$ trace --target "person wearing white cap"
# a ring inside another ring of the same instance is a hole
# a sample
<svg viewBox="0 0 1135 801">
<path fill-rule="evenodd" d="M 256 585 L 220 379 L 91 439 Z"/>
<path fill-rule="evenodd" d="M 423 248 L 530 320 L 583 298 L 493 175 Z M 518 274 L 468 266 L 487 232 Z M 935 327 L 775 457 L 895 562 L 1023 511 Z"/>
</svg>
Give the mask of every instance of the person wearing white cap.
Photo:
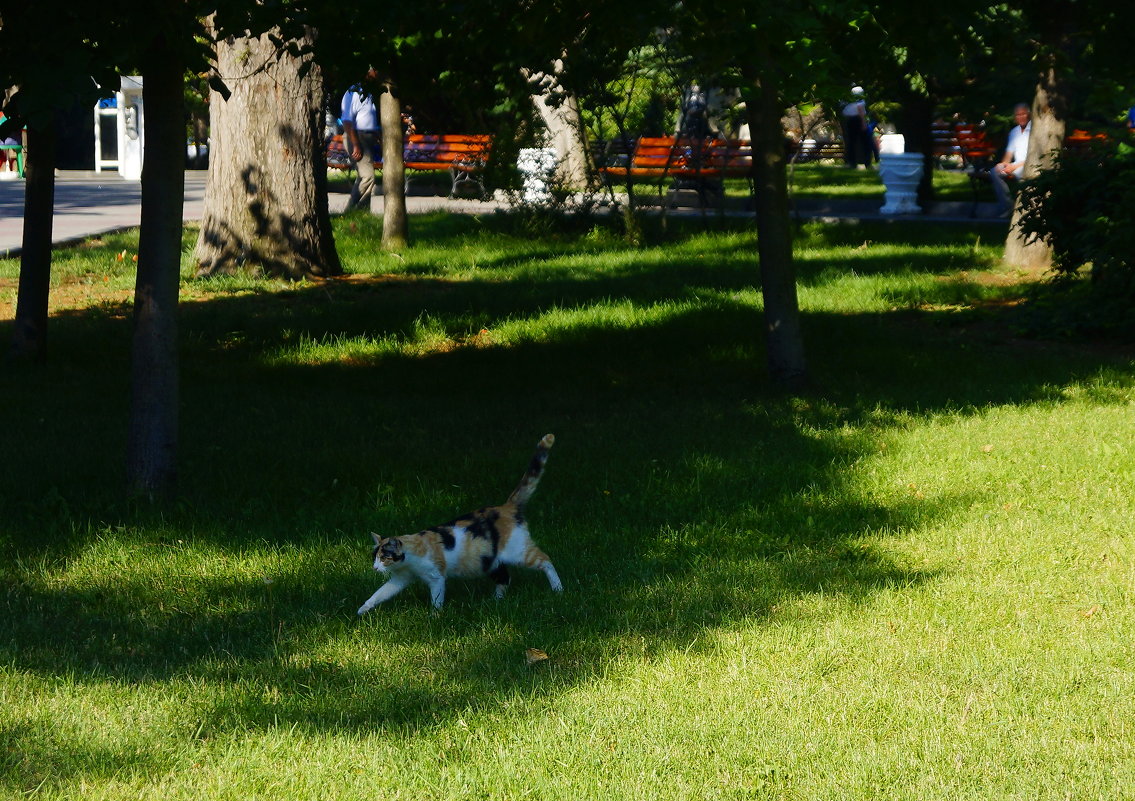
<svg viewBox="0 0 1135 801">
<path fill-rule="evenodd" d="M 852 99 L 843 105 L 841 111 L 841 119 L 844 142 L 844 151 L 845 163 L 849 166 L 863 168 L 869 163 L 871 150 L 869 139 L 869 127 L 864 88 L 857 85 L 851 89 Z"/>
</svg>

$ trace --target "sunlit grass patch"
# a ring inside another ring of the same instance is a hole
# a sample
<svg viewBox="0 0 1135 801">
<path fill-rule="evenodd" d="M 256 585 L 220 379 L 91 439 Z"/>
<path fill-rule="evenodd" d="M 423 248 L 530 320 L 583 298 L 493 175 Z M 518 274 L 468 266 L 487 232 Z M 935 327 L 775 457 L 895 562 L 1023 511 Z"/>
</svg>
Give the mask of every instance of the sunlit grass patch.
<svg viewBox="0 0 1135 801">
<path fill-rule="evenodd" d="M 415 244 L 397 257 L 375 247 L 381 221 L 359 215 L 335 221 L 348 277 L 291 284 L 245 277 L 184 281 L 181 314 L 181 497 L 164 510 L 122 499 L 121 460 L 127 428 L 129 316 L 114 295 L 52 316 L 52 361 L 44 369 L 7 373 L 8 428 L 0 498 L 0 570 L 7 613 L 0 617 L 0 795 L 61 799 L 592 798 L 1118 798 L 1135 779 L 1130 633 L 1135 616 L 1131 539 L 1135 372 L 1123 352 L 1018 339 L 1003 314 L 1026 290 L 977 232 L 912 224 L 801 227 L 797 240 L 800 306 L 814 388 L 786 397 L 768 385 L 756 239 L 748 224 L 675 224 L 628 248 L 613 229 L 582 224 L 537 237 L 510 219 L 413 218 Z M 540 437 L 550 430 L 558 437 L 527 519 L 565 581 L 564 595 L 551 594 L 542 575 L 516 569 L 507 597 L 494 601 L 492 581 L 452 580 L 440 614 L 419 585 L 359 620 L 354 610 L 383 580 L 370 566 L 371 535 L 415 532 L 508 496 Z"/>
<path fill-rule="evenodd" d="M 424 313 L 416 319 L 407 335 L 374 337 L 366 336 L 328 338 L 318 342 L 302 335 L 295 343 L 263 358 L 267 365 L 291 363 L 309 365 L 328 364 L 358 365 L 375 363 L 384 358 L 397 357 L 411 358 L 446 353 L 462 348 L 512 347 L 523 344 L 540 343 L 568 344 L 598 331 L 627 332 L 659 325 L 705 307 L 705 303 L 694 300 L 669 302 L 642 306 L 628 300 L 605 299 L 585 306 L 568 309 L 552 307 L 531 318 L 501 318 L 491 328 L 455 329 L 447 326 L 444 321 Z"/>
</svg>

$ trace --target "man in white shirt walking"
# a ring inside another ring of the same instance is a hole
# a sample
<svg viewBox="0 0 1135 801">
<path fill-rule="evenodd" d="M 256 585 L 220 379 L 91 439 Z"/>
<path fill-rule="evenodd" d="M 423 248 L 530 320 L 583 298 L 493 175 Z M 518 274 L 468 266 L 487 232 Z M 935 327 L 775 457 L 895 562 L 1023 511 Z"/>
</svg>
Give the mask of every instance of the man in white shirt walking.
<svg viewBox="0 0 1135 801">
<path fill-rule="evenodd" d="M 1020 180 L 1028 151 L 1028 146 L 1031 129 L 1031 113 L 1028 104 L 1020 103 L 1015 108 L 1014 113 L 1016 124 L 1010 132 L 1002 159 L 991 170 L 991 184 L 998 201 L 998 213 L 1002 216 L 1008 216 L 1011 210 L 1007 180 Z"/>
<path fill-rule="evenodd" d="M 357 174 L 346 210 L 362 207 L 369 209 L 375 183 L 375 169 L 373 155 L 379 133 L 378 113 L 371 93 L 365 85 L 356 84 L 348 89 L 341 101 L 341 118 L 344 130 L 343 137 L 344 148 Z M 364 83 L 373 85 L 376 76 L 375 69 L 370 69 Z"/>
</svg>

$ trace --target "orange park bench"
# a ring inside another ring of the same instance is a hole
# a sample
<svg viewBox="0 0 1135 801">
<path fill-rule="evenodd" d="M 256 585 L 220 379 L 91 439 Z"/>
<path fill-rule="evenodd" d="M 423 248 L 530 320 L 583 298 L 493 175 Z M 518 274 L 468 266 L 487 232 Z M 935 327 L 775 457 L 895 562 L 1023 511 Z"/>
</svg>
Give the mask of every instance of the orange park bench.
<svg viewBox="0 0 1135 801">
<path fill-rule="evenodd" d="M 328 169 L 349 170 L 352 168 L 351 162 L 344 145 L 344 138 L 342 134 L 336 134 L 328 141 L 326 149 L 326 158 Z M 381 152 L 376 154 L 376 162 L 381 162 Z"/>
<path fill-rule="evenodd" d="M 668 200 L 672 201 L 676 192 L 683 189 L 696 189 L 703 205 L 707 205 L 708 195 L 722 193 L 721 179 L 728 177 L 744 177 L 751 180 L 752 166 L 751 143 L 747 140 L 697 139 L 662 137 L 639 137 L 629 159 L 620 159 L 621 163 L 609 164 L 598 168 L 605 181 L 609 183 L 614 180 L 625 182 L 636 179 L 673 179 L 668 194 Z"/>
<path fill-rule="evenodd" d="M 962 157 L 963 165 L 968 171 L 981 170 L 988 171 L 996 159 L 997 149 L 989 140 L 982 126 L 960 123 L 956 127 L 954 133 L 958 155 Z"/>
<path fill-rule="evenodd" d="M 427 171 L 448 170 L 452 179 L 451 196 L 456 196 L 467 187 L 475 187 L 479 196 L 485 195 L 485 188 L 479 174 L 487 162 L 491 147 L 491 135 L 429 134 L 411 134 L 406 137 L 404 147 L 404 163 L 407 170 Z M 407 175 L 407 185 L 411 178 Z"/>
<path fill-rule="evenodd" d="M 940 121 L 935 121 L 931 127 L 931 138 L 932 154 L 940 162 L 952 162 L 955 166 L 959 158 L 964 165 L 964 157 L 961 151 L 961 145 L 953 123 Z"/>
<path fill-rule="evenodd" d="M 407 171 L 406 182 L 408 187 L 413 177 L 409 171 L 449 171 L 452 181 L 451 194 L 455 195 L 465 187 L 474 186 L 482 196 L 486 189 L 477 174 L 487 162 L 491 146 L 491 137 L 487 135 L 425 134 L 412 134 L 405 137 L 403 148 L 404 167 Z M 351 170 L 351 162 L 345 150 L 342 135 L 334 135 L 328 143 L 326 154 L 328 169 Z M 376 168 L 382 168 L 381 143 L 375 147 L 374 160 Z"/>
<path fill-rule="evenodd" d="M 973 214 L 976 214 L 980 188 L 983 183 L 989 180 L 991 171 L 997 160 L 998 150 L 987 137 L 983 126 L 959 122 L 954 129 L 954 135 L 957 145 L 957 154 L 961 159 L 963 168 L 969 178 L 974 200 Z"/>
<path fill-rule="evenodd" d="M 1071 134 L 1066 135 L 1064 142 L 1064 150 L 1076 153 L 1085 153 L 1091 151 L 1093 145 L 1098 145 L 1108 141 L 1108 135 L 1104 133 L 1094 133 L 1087 130 L 1079 129 L 1074 129 Z"/>
</svg>

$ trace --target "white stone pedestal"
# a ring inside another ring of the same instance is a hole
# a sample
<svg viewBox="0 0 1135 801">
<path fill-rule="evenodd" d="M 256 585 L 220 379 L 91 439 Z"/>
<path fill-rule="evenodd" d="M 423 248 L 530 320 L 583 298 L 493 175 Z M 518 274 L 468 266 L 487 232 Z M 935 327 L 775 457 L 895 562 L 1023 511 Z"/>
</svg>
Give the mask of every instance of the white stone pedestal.
<svg viewBox="0 0 1135 801">
<path fill-rule="evenodd" d="M 886 189 L 885 202 L 879 212 L 887 215 L 908 214 L 920 214 L 921 210 L 916 201 L 918 187 L 923 171 L 923 155 L 919 153 L 896 153 L 880 152 L 879 172 Z"/>
</svg>

